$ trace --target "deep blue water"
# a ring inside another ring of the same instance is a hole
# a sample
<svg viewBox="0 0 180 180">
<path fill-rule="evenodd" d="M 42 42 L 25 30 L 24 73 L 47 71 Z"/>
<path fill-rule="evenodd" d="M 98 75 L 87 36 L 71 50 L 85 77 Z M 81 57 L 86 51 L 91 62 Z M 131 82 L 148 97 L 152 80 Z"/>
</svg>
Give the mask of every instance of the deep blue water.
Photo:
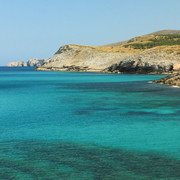
<svg viewBox="0 0 180 180">
<path fill-rule="evenodd" d="M 47 72 L 33 71 L 33 68 L 10 68 L 0 67 L 0 179 L 66 179 L 75 179 L 79 180 L 90 179 L 145 180 L 176 180 L 180 178 L 180 88 L 176 88 L 165 85 L 149 83 L 151 81 L 163 77 L 162 75 L 139 75 L 115 74 L 63 72 Z"/>
</svg>

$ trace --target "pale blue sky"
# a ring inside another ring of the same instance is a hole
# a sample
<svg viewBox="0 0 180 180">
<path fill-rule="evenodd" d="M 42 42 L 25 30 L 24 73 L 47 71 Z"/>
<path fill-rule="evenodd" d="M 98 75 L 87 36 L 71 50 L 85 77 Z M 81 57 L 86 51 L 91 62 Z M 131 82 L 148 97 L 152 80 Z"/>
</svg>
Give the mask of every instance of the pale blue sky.
<svg viewBox="0 0 180 180">
<path fill-rule="evenodd" d="M 97 45 L 101 45 L 128 39 L 137 36 L 164 29 L 176 29 L 180 30 L 180 0 L 0 0 L 0 65 L 4 65 L 12 61 L 18 61 L 22 60 L 26 61 L 31 58 L 49 58 L 57 51 L 60 46 L 67 44 Z"/>
</svg>

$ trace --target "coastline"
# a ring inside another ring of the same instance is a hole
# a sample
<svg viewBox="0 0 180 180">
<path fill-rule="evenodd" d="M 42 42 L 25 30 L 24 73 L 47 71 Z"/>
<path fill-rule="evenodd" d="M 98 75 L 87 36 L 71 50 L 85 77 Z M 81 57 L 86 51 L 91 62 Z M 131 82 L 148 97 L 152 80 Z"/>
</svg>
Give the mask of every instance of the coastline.
<svg viewBox="0 0 180 180">
<path fill-rule="evenodd" d="M 60 67 L 38 67 L 33 70 L 38 71 L 53 71 L 68 72 L 91 72 L 102 73 L 117 74 L 141 74 L 154 75 L 158 74 L 156 75 L 170 75 L 174 73 L 172 72 L 155 72 L 157 71 L 147 73 L 134 71 L 130 72 L 126 71 L 128 72 L 113 71 L 110 71 L 106 69 L 100 69 L 86 68 L 82 69 L 84 68 L 75 69 L 77 68 L 72 69 Z"/>
<path fill-rule="evenodd" d="M 172 74 L 160 79 L 153 81 L 153 83 L 165 84 L 169 85 L 173 87 L 180 87 L 180 73 L 174 73 L 176 74 Z"/>
<path fill-rule="evenodd" d="M 144 74 L 153 75 L 158 74 L 167 75 L 166 77 L 152 81 L 151 83 L 164 84 L 170 85 L 170 86 L 178 88 L 180 87 L 180 74 L 177 72 L 172 72 L 168 73 L 162 72 L 163 73 L 157 72 L 144 73 L 130 72 L 117 72 L 119 71 L 113 72 L 109 71 L 106 69 L 102 70 L 98 69 L 90 69 L 86 67 L 85 68 L 73 66 L 68 67 L 68 66 L 66 67 L 38 67 L 34 70 L 37 71 L 52 71 L 69 72 L 94 72 L 98 73 L 121 74 Z"/>
<path fill-rule="evenodd" d="M 136 72 L 125 72 L 111 71 L 113 72 L 106 70 L 108 69 L 95 69 L 86 67 L 74 66 L 67 66 L 63 67 L 28 67 L 21 67 L 25 69 L 25 70 L 30 68 L 31 70 L 36 71 L 51 71 L 68 72 L 90 72 L 99 73 L 116 74 L 134 74 L 139 75 L 137 74 L 154 75 L 165 75 L 167 76 L 147 83 L 151 83 L 164 84 L 169 85 L 175 88 L 180 88 L 180 73 L 178 72 L 168 72 L 170 73 L 164 72 L 160 73 L 160 72 L 140 73 Z M 11 67 L 14 68 L 21 68 L 19 67 Z M 7 66 L 2 66 L 5 67 Z"/>
</svg>

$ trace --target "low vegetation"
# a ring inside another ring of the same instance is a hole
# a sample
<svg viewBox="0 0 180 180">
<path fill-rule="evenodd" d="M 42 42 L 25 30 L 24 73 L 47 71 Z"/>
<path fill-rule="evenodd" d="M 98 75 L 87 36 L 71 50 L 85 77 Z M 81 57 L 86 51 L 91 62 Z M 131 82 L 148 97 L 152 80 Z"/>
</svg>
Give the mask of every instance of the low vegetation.
<svg viewBox="0 0 180 180">
<path fill-rule="evenodd" d="M 180 34 L 168 34 L 164 35 L 156 35 L 152 38 L 149 39 L 148 42 L 139 41 L 124 45 L 125 48 L 129 48 L 128 47 L 135 49 L 147 49 L 152 48 L 158 46 L 163 46 L 167 45 L 169 46 L 176 45 L 180 45 Z"/>
</svg>

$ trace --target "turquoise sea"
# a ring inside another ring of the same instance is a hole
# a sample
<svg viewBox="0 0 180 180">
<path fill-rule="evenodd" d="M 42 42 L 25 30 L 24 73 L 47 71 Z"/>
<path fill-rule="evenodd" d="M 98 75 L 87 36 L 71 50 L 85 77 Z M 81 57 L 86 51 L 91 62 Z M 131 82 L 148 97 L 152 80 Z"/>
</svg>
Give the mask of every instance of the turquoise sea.
<svg viewBox="0 0 180 180">
<path fill-rule="evenodd" d="M 142 75 L 112 74 L 77 72 L 47 72 L 33 71 L 33 68 L 10 68 L 0 67 L 0 180 L 93 180 L 180 180 L 180 88 L 171 87 L 167 85 L 157 84 L 152 84 L 151 81 L 162 77 L 165 75 Z"/>
</svg>

